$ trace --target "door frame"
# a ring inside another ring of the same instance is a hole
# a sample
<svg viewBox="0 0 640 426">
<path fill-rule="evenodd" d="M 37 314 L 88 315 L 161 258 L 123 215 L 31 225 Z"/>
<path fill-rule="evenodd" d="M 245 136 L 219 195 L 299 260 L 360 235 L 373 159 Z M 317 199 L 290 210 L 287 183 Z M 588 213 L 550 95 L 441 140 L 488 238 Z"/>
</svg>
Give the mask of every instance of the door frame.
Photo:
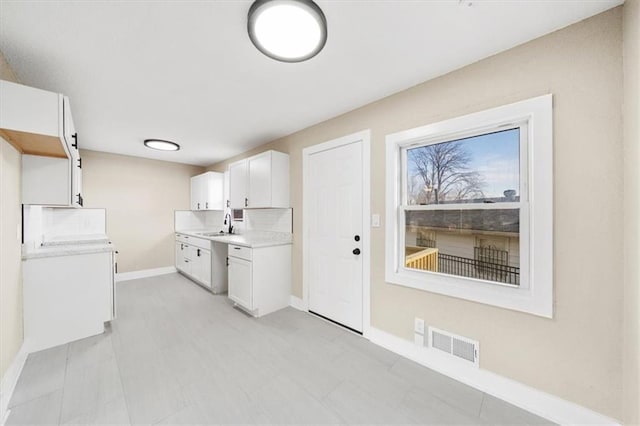
<svg viewBox="0 0 640 426">
<path fill-rule="evenodd" d="M 362 297 L 362 336 L 369 339 L 370 321 L 370 308 L 371 232 L 370 222 L 371 212 L 371 184 L 370 165 L 371 161 L 370 152 L 371 130 L 367 129 L 355 133 L 305 148 L 302 152 L 303 160 L 303 187 L 302 193 L 303 215 L 302 219 L 303 229 L 302 233 L 303 243 L 303 300 L 304 310 L 308 311 L 309 305 L 309 279 L 308 275 L 309 267 L 309 229 L 307 225 L 310 213 L 308 196 L 309 192 L 309 182 L 308 169 L 310 156 L 317 153 L 355 143 L 362 143 L 362 180 L 363 184 L 362 191 L 362 227 L 362 273 L 363 282 Z"/>
</svg>

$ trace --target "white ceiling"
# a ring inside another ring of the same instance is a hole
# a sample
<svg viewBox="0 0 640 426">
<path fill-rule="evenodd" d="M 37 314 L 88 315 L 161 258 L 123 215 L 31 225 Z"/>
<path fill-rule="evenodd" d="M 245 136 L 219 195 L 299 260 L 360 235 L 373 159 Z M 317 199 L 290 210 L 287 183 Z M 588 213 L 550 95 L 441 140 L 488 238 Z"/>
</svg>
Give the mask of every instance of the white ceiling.
<svg viewBox="0 0 640 426">
<path fill-rule="evenodd" d="M 208 165 L 353 109 L 619 5 L 623 0 L 473 0 L 430 0 L 415 1 L 317 0 L 328 20 L 328 40 L 324 50 L 310 61 L 296 64 L 275 62 L 258 52 L 249 41 L 246 29 L 246 17 L 251 1 L 0 1 L 0 48 L 22 83 L 69 95 L 82 148 L 201 165 Z M 144 138 L 170 139 L 181 144 L 181 151 L 173 153 L 154 152 L 141 145 Z"/>
</svg>

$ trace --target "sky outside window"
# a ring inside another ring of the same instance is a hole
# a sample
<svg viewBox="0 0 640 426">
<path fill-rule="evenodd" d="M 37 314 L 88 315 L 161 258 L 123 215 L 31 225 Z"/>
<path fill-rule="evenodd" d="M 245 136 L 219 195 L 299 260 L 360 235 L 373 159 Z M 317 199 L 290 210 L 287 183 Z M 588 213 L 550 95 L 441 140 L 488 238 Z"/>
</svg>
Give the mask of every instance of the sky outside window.
<svg viewBox="0 0 640 426">
<path fill-rule="evenodd" d="M 468 202 L 495 202 L 516 201 L 519 197 L 519 166 L 520 130 L 516 128 L 437 144 L 428 145 L 407 150 L 408 181 L 407 194 L 409 204 L 434 204 Z"/>
</svg>

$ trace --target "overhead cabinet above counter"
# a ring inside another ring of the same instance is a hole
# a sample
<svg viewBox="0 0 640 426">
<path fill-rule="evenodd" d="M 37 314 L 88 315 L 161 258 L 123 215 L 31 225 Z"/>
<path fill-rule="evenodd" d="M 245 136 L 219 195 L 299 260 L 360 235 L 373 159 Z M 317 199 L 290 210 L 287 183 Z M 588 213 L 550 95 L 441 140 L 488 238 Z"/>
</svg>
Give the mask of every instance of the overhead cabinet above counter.
<svg viewBox="0 0 640 426">
<path fill-rule="evenodd" d="M 191 210 L 223 210 L 225 206 L 224 193 L 224 174 L 215 172 L 208 172 L 191 177 Z"/>
<path fill-rule="evenodd" d="M 14 83 L 0 80 L 0 134 L 22 154 L 22 203 L 29 204 L 81 207 L 83 203 L 82 192 L 82 162 L 79 154 L 78 137 L 72 119 L 69 98 L 59 94 Z"/>
<path fill-rule="evenodd" d="M 229 185 L 230 207 L 234 209 L 255 208 L 290 208 L 289 177 L 289 154 L 274 151 L 267 151 L 257 155 L 229 164 Z"/>
</svg>

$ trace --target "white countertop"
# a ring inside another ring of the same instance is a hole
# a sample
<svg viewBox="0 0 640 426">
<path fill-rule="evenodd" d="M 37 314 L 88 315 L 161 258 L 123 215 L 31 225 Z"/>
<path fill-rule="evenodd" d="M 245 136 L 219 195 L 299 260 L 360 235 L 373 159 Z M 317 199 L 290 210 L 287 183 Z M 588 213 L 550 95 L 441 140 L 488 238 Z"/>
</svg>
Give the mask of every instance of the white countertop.
<svg viewBox="0 0 640 426">
<path fill-rule="evenodd" d="M 83 235 L 61 235 L 50 237 L 45 236 L 44 240 L 42 244 L 43 246 L 84 244 L 89 244 L 108 243 L 109 240 L 106 234 L 87 234 Z"/>
<path fill-rule="evenodd" d="M 85 240 L 79 242 L 73 242 L 65 244 L 41 245 L 29 248 L 27 245 L 23 245 L 22 254 L 22 260 L 51 257 L 98 253 L 116 251 L 115 246 L 107 241 L 102 240 L 98 240 L 94 242 L 89 242 Z"/>
<path fill-rule="evenodd" d="M 182 234 L 190 236 L 209 240 L 220 243 L 237 245 L 252 248 L 258 248 L 282 245 L 288 245 L 292 244 L 292 234 L 288 233 L 265 231 L 248 231 L 242 234 L 217 234 L 217 230 L 204 229 L 206 230 L 196 230 L 176 231 L 176 234 Z M 216 236 L 205 235 L 201 235 L 204 233 L 216 233 Z"/>
</svg>

